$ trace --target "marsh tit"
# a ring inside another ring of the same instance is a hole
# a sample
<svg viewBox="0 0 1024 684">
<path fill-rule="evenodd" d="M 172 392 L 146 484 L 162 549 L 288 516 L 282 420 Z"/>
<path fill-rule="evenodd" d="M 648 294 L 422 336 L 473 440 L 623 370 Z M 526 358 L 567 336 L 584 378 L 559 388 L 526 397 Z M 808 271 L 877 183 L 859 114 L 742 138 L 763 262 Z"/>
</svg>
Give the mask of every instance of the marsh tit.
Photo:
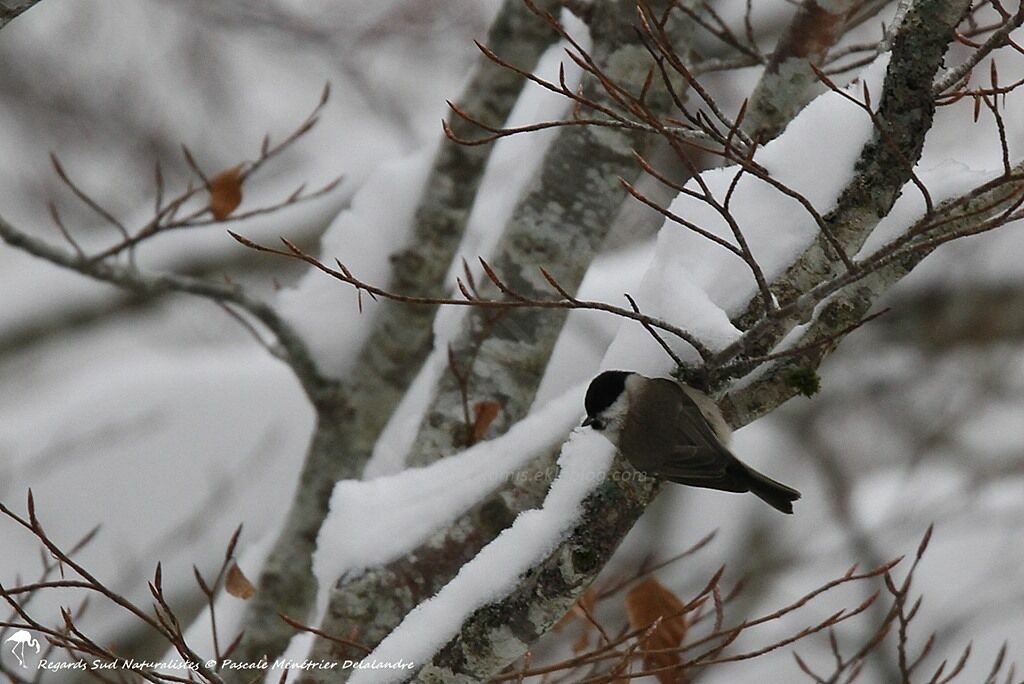
<svg viewBox="0 0 1024 684">
<path fill-rule="evenodd" d="M 776 509 L 785 513 L 793 513 L 792 502 L 801 497 L 799 492 L 765 476 L 739 461 L 727 447 L 731 431 L 714 401 L 701 391 L 665 378 L 649 378 L 633 372 L 605 371 L 591 382 L 585 397 L 586 418 L 582 425 L 601 432 L 637 470 L 680 484 L 734 492 L 751 492 Z"/>
</svg>

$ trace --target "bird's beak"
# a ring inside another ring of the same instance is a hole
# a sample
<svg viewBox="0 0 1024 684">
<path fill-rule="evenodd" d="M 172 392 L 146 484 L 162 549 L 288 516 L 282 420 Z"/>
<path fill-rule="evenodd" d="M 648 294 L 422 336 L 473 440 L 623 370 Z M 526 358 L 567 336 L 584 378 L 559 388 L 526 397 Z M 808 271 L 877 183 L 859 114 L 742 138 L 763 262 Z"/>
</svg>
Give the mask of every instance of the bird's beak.
<svg viewBox="0 0 1024 684">
<path fill-rule="evenodd" d="M 594 418 L 589 416 L 582 422 L 582 427 L 587 427 L 591 425 L 594 421 Z"/>
</svg>

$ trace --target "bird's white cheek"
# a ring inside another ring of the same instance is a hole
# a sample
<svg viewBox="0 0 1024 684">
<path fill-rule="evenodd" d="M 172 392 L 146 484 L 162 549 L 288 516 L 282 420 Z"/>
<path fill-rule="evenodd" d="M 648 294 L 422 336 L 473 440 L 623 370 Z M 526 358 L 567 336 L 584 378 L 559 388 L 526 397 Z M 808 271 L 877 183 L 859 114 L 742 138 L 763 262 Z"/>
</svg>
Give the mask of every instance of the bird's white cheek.
<svg viewBox="0 0 1024 684">
<path fill-rule="evenodd" d="M 607 424 L 605 429 L 601 430 L 600 434 L 617 446 L 619 443 L 619 438 L 621 431 L 621 424 L 617 422 Z"/>
</svg>

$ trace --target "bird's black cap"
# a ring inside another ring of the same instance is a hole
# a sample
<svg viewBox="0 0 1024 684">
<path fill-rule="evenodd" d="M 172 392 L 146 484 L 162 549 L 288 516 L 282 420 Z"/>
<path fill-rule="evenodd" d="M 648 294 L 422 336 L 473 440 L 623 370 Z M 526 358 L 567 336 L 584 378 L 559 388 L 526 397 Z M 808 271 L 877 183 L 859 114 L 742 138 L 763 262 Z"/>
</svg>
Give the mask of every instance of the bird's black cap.
<svg viewBox="0 0 1024 684">
<path fill-rule="evenodd" d="M 596 377 L 590 384 L 585 397 L 585 408 L 588 416 L 593 417 L 599 414 L 616 401 L 623 391 L 625 381 L 630 373 L 625 371 L 605 371 Z"/>
</svg>

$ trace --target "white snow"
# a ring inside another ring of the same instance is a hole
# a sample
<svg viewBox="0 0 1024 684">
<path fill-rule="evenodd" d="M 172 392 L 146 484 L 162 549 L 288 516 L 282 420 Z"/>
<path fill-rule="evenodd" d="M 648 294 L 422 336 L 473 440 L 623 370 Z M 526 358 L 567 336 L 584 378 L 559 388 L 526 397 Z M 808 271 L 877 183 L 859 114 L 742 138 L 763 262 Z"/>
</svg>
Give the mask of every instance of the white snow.
<svg viewBox="0 0 1024 684">
<path fill-rule="evenodd" d="M 335 259 L 346 265 L 356 277 L 373 284 L 387 284 L 390 273 L 389 256 L 408 241 L 413 215 L 434 156 L 434 146 L 428 146 L 409 156 L 382 163 L 355 195 L 350 208 L 340 214 L 322 238 L 318 257 L 326 264 L 336 268 Z M 281 292 L 277 299 L 281 312 L 306 341 L 325 372 L 344 378 L 372 327 L 372 316 L 379 303 L 364 293 L 360 297 L 354 287 L 330 277 L 316 269 L 311 269 L 297 285 Z"/>
<path fill-rule="evenodd" d="M 212 303 L 175 295 L 149 308 L 126 309 L 77 326 L 72 318 L 112 303 L 120 292 L 3 246 L 0 250 L 0 330 L 6 337 L 37 325 L 44 330 L 0 355 L 0 498 L 14 508 L 22 508 L 26 489 L 32 486 L 41 518 L 52 537 L 68 545 L 98 523 L 102 530 L 79 559 L 98 577 L 145 607 L 150 600 L 145 584 L 158 560 L 163 560 L 164 584 L 173 602 L 194 596 L 193 562 L 209 577 L 234 526 L 246 523 L 239 548 L 243 570 L 254 580 L 260 568 L 250 546 L 272 537 L 292 495 L 311 432 L 313 411 L 291 373 Z M 20 88 L 14 69 L 4 87 L 22 91 L 3 100 L 2 216 L 56 244 L 62 239 L 46 215 L 46 200 L 55 199 L 82 244 L 111 243 L 114 231 L 76 223 L 69 193 L 53 184 L 46 153 L 54 149 L 77 180 L 132 226 L 152 211 L 151 162 L 160 155 L 169 182 L 177 178 L 178 142 L 187 143 L 208 173 L 256 154 L 265 131 L 277 142 L 311 110 L 326 80 L 333 81 L 333 96 L 318 127 L 289 154 L 255 175 L 242 209 L 285 197 L 304 180 L 310 188 L 341 173 L 347 180 L 329 198 L 233 227 L 265 243 L 325 225 L 374 167 L 440 136 L 438 118 L 476 53 L 468 36 L 497 2 L 473 3 L 452 26 L 453 4 L 434 9 L 429 28 L 418 22 L 413 32 L 390 25 L 368 27 L 403 71 L 387 84 L 413 85 L 394 93 L 393 107 L 367 102 L 365 95 L 386 94 L 373 73 L 336 56 L 330 46 L 283 41 L 232 16 L 216 26 L 197 17 L 211 4 L 84 0 L 69 6 L 41 3 L 3 30 L 5 54 L 43 75 L 43 88 Z M 227 263 L 235 256 L 281 266 L 284 281 L 296 267 L 268 256 L 248 254 L 219 227 L 170 234 L 140 251 L 140 264 L 162 270 L 189 264 Z M 35 540 L 6 524 L 0 528 L 0 582 L 33 577 L 40 561 Z M 346 341 L 347 327 L 363 326 L 342 284 L 319 277 L 339 297 L 305 319 L 320 328 L 319 342 Z M 123 611 L 95 601 L 81 623 L 91 637 L 111 643 L 134 622 Z M 34 95 L 44 94 L 59 89 L 61 105 L 86 108 L 71 126 L 48 115 L 25 116 Z M 59 619 L 55 604 L 75 605 L 75 595 L 39 596 L 32 602 L 42 622 Z M 342 257 L 368 242 L 393 248 L 370 230 L 365 235 L 353 230 L 335 254 Z M 395 185 L 379 196 L 392 205 L 415 202 L 415 185 Z M 344 20 L 333 38 L 354 44 L 353 22 Z M 403 3 L 381 2 L 375 8 L 403 14 Z M 246 266 L 231 266 L 228 276 L 247 281 Z M 254 291 L 270 290 L 270 276 L 259 276 Z M 228 597 L 218 620 L 243 601 Z M 373 91 L 358 88 L 360 77 L 373 80 Z M 409 173 L 399 172 L 394 179 L 412 182 Z"/>
<path fill-rule="evenodd" d="M 588 430 L 576 430 L 564 446 L 558 462 L 561 470 L 550 490 L 542 508 L 528 511 L 518 516 L 514 523 L 460 570 L 457 576 L 436 595 L 409 613 L 397 629 L 390 633 L 365 660 L 383 663 L 408 662 L 423 664 L 456 633 L 464 621 L 478 608 L 505 597 L 514 589 L 520 576 L 545 558 L 567 534 L 579 517 L 581 503 L 594 486 L 602 480 L 611 464 L 614 453 L 611 443 L 595 432 Z M 350 681 L 354 684 L 377 684 L 388 680 L 386 670 L 356 671 Z"/>
<path fill-rule="evenodd" d="M 368 480 L 400 472 L 404 468 L 407 456 L 417 436 L 421 422 L 433 397 L 433 392 L 443 373 L 448 371 L 446 355 L 438 352 L 438 348 L 446 350 L 447 340 L 437 340 L 436 336 L 435 348 L 428 357 L 401 399 L 374 445 L 372 456 L 364 468 L 363 477 Z"/>
<path fill-rule="evenodd" d="M 576 383 L 587 382 L 594 376 L 604 354 L 614 338 L 620 326 L 620 320 L 606 313 L 595 311 L 577 310 L 571 312 L 551 356 L 535 398 L 535 405 L 541 405 Z M 656 240 L 647 241 L 598 256 L 592 263 L 580 285 L 578 295 L 580 299 L 626 304 L 623 294 L 636 291 L 654 254 Z"/>
<path fill-rule="evenodd" d="M 0 497 L 15 506 L 33 485 L 41 518 L 52 536 L 66 543 L 99 522 L 102 534 L 80 559 L 96 574 L 145 606 L 147 597 L 142 579 L 163 558 L 164 583 L 177 596 L 195 592 L 188 565 L 211 566 L 235 524 L 245 520 L 240 565 L 254 580 L 289 498 L 310 431 L 311 412 L 294 379 L 211 306 L 180 296 L 148 313 L 131 312 L 83 329 L 65 329 L 29 350 L 5 355 L 0 410 Z M 304 115 L 325 79 L 334 81 L 336 93 L 322 124 L 302 150 L 246 195 L 246 205 L 298 184 L 347 173 L 346 184 L 329 200 L 248 224 L 240 231 L 265 241 L 320 221 L 389 159 L 324 241 L 324 258 L 340 257 L 366 279 L 387 278 L 386 255 L 400 245 L 429 157 L 425 142 L 437 138 L 443 98 L 454 94 L 468 43 L 423 39 L 465 30 L 449 26 L 360 52 L 370 89 L 353 84 L 348 53 L 286 55 L 264 36 L 227 28 L 222 50 L 197 73 L 178 43 L 190 2 L 172 10 L 157 3 L 85 2 L 80 16 L 68 5 L 42 3 L 4 31 L 5 44 L 31 64 L 52 45 L 55 64 L 74 53 L 60 82 L 69 89 L 88 88 L 91 104 L 117 100 L 128 85 L 151 83 L 131 112 L 145 128 L 188 143 L 205 161 L 249 154 L 266 128 L 279 135 Z M 940 529 L 917 584 L 928 597 L 922 612 L 928 630 L 965 620 L 979 648 L 969 667 L 983 668 L 996 643 L 1021 631 L 1019 616 L 1000 616 L 1020 564 L 1021 479 L 1011 473 L 977 490 L 965 489 L 979 464 L 958 453 L 943 454 L 968 477 L 926 462 L 909 473 L 886 464 L 904 443 L 870 414 L 831 428 L 863 449 L 851 508 L 885 554 L 912 551 L 915 522 L 952 515 L 950 498 L 977 515 Z M 754 290 L 750 273 L 738 259 L 675 226 L 666 225 L 656 247 L 596 261 L 583 287 L 597 299 L 620 304 L 623 290 L 636 295 L 645 310 L 687 327 L 715 348 L 735 338 L 726 316 Z M 112 146 L 104 132 L 78 127 L 57 136 L 48 118 L 18 122 L 14 96 L 1 105 L 6 120 L 3 215 L 56 241 L 34 182 L 50 148 L 93 190 L 108 188 L 123 212 L 136 200 L 148 204 L 148 178 L 126 178 L 120 161 L 140 142 L 132 131 Z M 404 647 L 435 633 L 415 651 L 422 663 L 470 611 L 513 585 L 522 565 L 535 562 L 576 514 L 569 503 L 585 495 L 560 479 L 548 508 L 525 517 L 437 598 L 413 615 L 375 657 L 409 659 Z M 400 480 L 342 486 L 354 495 L 349 524 L 384 509 L 372 500 L 388 482 L 407 495 L 394 518 L 421 530 L 370 525 L 391 548 L 372 549 L 369 531 L 323 544 L 324 577 L 365 564 L 354 552 L 384 557 L 441 523 L 418 519 L 451 517 L 521 455 L 498 439 L 459 461 L 466 472 L 425 469 Z M 758 160 L 827 212 L 867 132 L 864 113 L 826 93 L 797 118 L 782 137 L 759 152 Z M 800 457 L 792 457 L 777 425 L 765 420 L 738 435 L 737 450 L 788 482 L 787 472 L 803 476 L 803 513 L 773 532 L 772 541 L 799 556 L 805 575 L 797 585 L 789 571 L 763 599 L 766 606 L 850 558 L 830 520 L 827 495 Z M 0 328 L 5 332 L 111 301 L 113 290 L 9 250 L 0 250 Z M 967 102 L 939 109 L 918 170 L 937 201 L 977 185 L 999 167 L 998 146 L 990 116 L 973 125 Z M 359 317 L 351 289 L 320 274 L 310 274 L 302 292 L 282 293 L 291 314 L 335 373 L 348 369 L 373 310 Z M 543 147 L 543 133 L 498 142 L 461 252 L 470 260 L 489 252 Z M 742 179 L 731 204 L 770 279 L 815 230 L 796 205 L 750 177 Z M 1020 279 L 1021 231 L 1009 229 L 939 251 L 908 279 L 920 284 Z M 577 313 L 574 336 L 562 339 L 534 411 L 542 414 L 562 389 L 592 377 L 618 323 L 601 313 Z M 658 523 L 658 533 L 671 535 L 697 518 L 722 520 L 745 555 L 746 532 L 764 521 L 759 501 L 677 488 L 670 495 L 691 505 Z M 378 445 L 370 477 L 399 470 L 434 380 L 444 369 L 443 354 L 429 363 Z M 1014 405 L 977 397 L 978 416 L 967 416 L 950 452 L 1012 447 L 1020 432 Z M 142 250 L 142 263 L 161 268 L 222 258 L 240 248 L 219 230 L 171 235 Z M 670 361 L 641 328 L 628 322 L 602 365 L 662 374 Z M 861 253 L 878 248 L 922 214 L 920 194 L 910 185 Z M 908 352 L 893 360 L 872 355 L 839 380 L 882 384 L 922 361 Z M 3 527 L 3 581 L 34 569 L 36 546 L 26 535 Z M 603 443 L 587 444 L 579 435 L 570 442 L 562 464 L 597 469 Z M 124 632 L 123 616 L 94 603 L 90 634 L 104 640 Z M 401 5 L 347 1 L 340 8 L 368 27 Z M 731 240 L 717 215 L 682 197 L 672 209 Z M 1012 159 L 1019 159 L 1021 90 L 1005 98 Z M 232 632 L 246 603 L 223 595 L 216 604 L 222 635 Z M 529 92 L 513 115 L 522 123 L 552 117 L 553 100 L 531 106 Z M 706 76 L 741 95 L 756 71 Z M 205 614 L 187 632 L 200 653 L 213 653 Z M 1018 79 L 1021 60 L 1011 53 L 998 56 L 1002 82 Z M 719 200 L 736 172 L 728 169 L 704 174 Z M 437 321 L 438 334 L 452 330 L 461 312 L 450 308 Z M 709 674 L 709 682 L 743 679 L 738 665 Z M 563 431 L 578 417 L 579 396 L 565 404 Z M 723 5 L 732 26 L 743 20 L 744 2 Z M 302 635 L 288 651 L 298 659 L 307 653 L 310 636 Z M 99 33 L 78 31 L 81 16 L 97 18 Z M 43 621 L 57 615 L 44 600 L 36 600 Z M 657 253 L 642 289 L 636 291 L 653 248 Z M 877 103 L 879 65 L 874 65 L 870 89 Z M 197 521 L 193 511 L 213 503 L 215 512 Z M 970 360 L 957 359 L 963 374 L 976 372 Z M 120 54 L 118 74 L 110 77 L 111 56 Z M 984 62 L 975 75 L 976 86 L 988 77 Z M 338 3 L 290 1 L 305 8 Z M 780 13 L 765 2 L 754 13 Z M 770 664 L 758 659 L 751 677 Z M 525 539 L 533 524 L 544 534 Z M 978 570 L 999 564 L 989 577 Z"/>
<path fill-rule="evenodd" d="M 915 169 L 915 173 L 927 189 L 934 206 L 938 207 L 942 202 L 959 196 L 997 177 L 1002 173 L 1002 169 L 973 169 L 955 159 L 946 159 L 933 167 Z M 923 195 L 913 182 L 906 184 L 889 214 L 881 220 L 857 255 L 858 260 L 867 257 L 904 233 L 911 225 L 925 214 L 927 208 Z"/>
<path fill-rule="evenodd" d="M 496 141 L 481 184 L 477 200 L 468 219 L 466 231 L 459 253 L 469 264 L 475 275 L 483 273 L 476 258 L 490 256 L 521 196 L 535 178 L 548 146 L 558 133 L 558 128 L 505 137 Z M 566 99 L 529 81 L 509 116 L 507 127 L 514 128 L 542 121 L 560 120 L 568 114 L 570 106 Z M 558 83 L 559 69 L 563 68 L 567 88 L 577 88 L 581 74 L 581 68 L 566 56 L 567 42 L 559 41 L 546 50 L 539 60 L 533 73 L 543 80 Z M 579 42 L 586 49 L 590 42 L 584 25 L 570 13 L 562 12 L 561 19 L 567 29 L 580 38 Z M 462 276 L 461 258 L 453 261 L 449 277 L 450 281 Z"/>
<path fill-rule="evenodd" d="M 739 258 L 694 232 L 667 220 L 659 233 L 655 256 L 635 297 L 642 312 L 663 318 L 691 333 L 713 350 L 726 346 L 740 335 L 728 318 L 740 312 L 757 290 L 750 268 Z M 833 207 L 841 191 L 853 177 L 852 163 L 872 134 L 872 124 L 865 112 L 839 94 L 828 91 L 809 104 L 791 123 L 782 135 L 762 148 L 755 158 L 776 179 L 804 195 L 821 215 Z M 769 281 L 783 271 L 816 238 L 818 226 L 801 205 L 761 180 L 745 175 L 739 180 L 729 206 L 753 254 Z M 642 327 L 626 321 L 604 360 L 603 368 L 625 368 L 653 375 L 664 375 L 672 369 L 672 361 Z M 680 194 L 669 207 L 674 213 L 735 244 L 728 223 L 708 203 Z M 718 203 L 722 204 L 738 169 L 730 167 L 705 172 L 701 177 Z M 873 93 L 879 93 L 889 58 L 882 56 L 863 72 L 862 79 Z M 661 336 L 685 359 L 697 360 L 696 354 L 687 344 L 664 332 Z M 848 87 L 854 97 L 861 95 L 860 81 Z M 686 187 L 700 190 L 695 180 Z"/>
<path fill-rule="evenodd" d="M 389 562 L 415 547 L 441 526 L 451 522 L 478 500 L 481 495 L 497 487 L 517 469 L 544 451 L 555 449 L 582 417 L 584 386 L 577 386 L 515 425 L 505 434 L 423 468 L 413 468 L 371 480 L 338 482 L 332 495 L 330 513 L 319 534 L 313 567 L 323 591 L 330 588 L 344 574 Z"/>
<path fill-rule="evenodd" d="M 393 474 L 360 481 L 342 481 L 337 484 L 332 495 L 330 512 L 321 529 L 314 558 L 314 571 L 318 579 L 319 593 L 313 624 L 318 624 L 325 610 L 330 590 L 341 577 L 394 560 L 426 540 L 431 533 L 454 520 L 486 493 L 500 485 L 518 469 L 543 452 L 553 450 L 580 421 L 585 386 L 579 385 L 536 410 L 505 434 L 423 468 L 412 468 Z M 297 634 L 290 642 L 286 656 L 298 659 L 306 655 L 312 640 L 308 634 Z"/>
<path fill-rule="evenodd" d="M 581 485 L 577 480 L 568 493 L 556 485 L 551 490 L 542 510 L 523 514 L 434 598 L 420 605 L 366 660 L 371 661 L 426 660 L 451 637 L 469 614 L 512 590 L 520 574 L 545 556 L 575 519 L 576 507 L 596 481 Z M 724 347 L 740 333 L 728 321 L 756 290 L 747 266 L 718 246 L 668 221 L 659 233 L 655 254 L 636 296 L 641 309 L 694 333 L 711 348 Z M 829 92 L 815 100 L 780 137 L 763 149 L 757 159 L 779 180 L 803 193 L 821 213 L 827 212 L 852 176 L 852 163 L 871 134 L 873 125 L 863 111 L 837 94 Z M 816 237 L 817 225 L 798 203 L 757 179 L 745 178 L 739 182 L 731 205 L 750 246 L 769 278 L 782 271 Z M 657 375 L 671 371 L 671 361 L 639 325 L 625 322 L 601 366 L 624 368 Z M 673 211 L 730 240 L 729 227 L 709 205 L 681 195 L 672 204 Z M 576 432 L 564 448 L 563 457 L 596 458 L 589 450 L 612 454 L 605 439 Z M 719 202 L 723 201 L 736 169 L 722 169 L 704 173 L 703 178 Z M 877 92 L 888 60 L 881 58 L 864 74 L 871 90 Z M 849 133 L 837 146 L 834 133 L 837 124 Z M 365 681 L 357 671 L 352 681 Z M 362 504 L 350 496 L 356 509 Z"/>
<path fill-rule="evenodd" d="M 477 197 L 467 221 L 465 234 L 447 276 L 448 292 L 460 297 L 455 286 L 456 279 L 463 279 L 463 258 L 479 283 L 483 275 L 477 257 L 489 258 L 519 198 L 535 175 L 556 131 L 550 130 L 527 135 L 514 135 L 497 140 L 487 164 Z M 396 472 L 404 466 L 406 456 L 415 438 L 438 378 L 447 371 L 447 346 L 458 331 L 468 311 L 463 306 L 440 307 L 434 321 L 434 348 L 375 445 L 373 456 L 365 469 L 365 477 L 369 478 Z M 561 118 L 567 110 L 566 100 L 533 83 L 528 82 L 509 116 L 507 127 L 515 127 L 539 121 Z M 565 42 L 560 42 L 547 49 L 538 62 L 535 73 L 545 80 L 557 80 L 560 66 L 564 66 L 566 84 L 573 88 L 580 76 L 580 68 L 564 56 Z M 569 25 L 576 26 L 579 22 L 565 13 Z"/>
</svg>

